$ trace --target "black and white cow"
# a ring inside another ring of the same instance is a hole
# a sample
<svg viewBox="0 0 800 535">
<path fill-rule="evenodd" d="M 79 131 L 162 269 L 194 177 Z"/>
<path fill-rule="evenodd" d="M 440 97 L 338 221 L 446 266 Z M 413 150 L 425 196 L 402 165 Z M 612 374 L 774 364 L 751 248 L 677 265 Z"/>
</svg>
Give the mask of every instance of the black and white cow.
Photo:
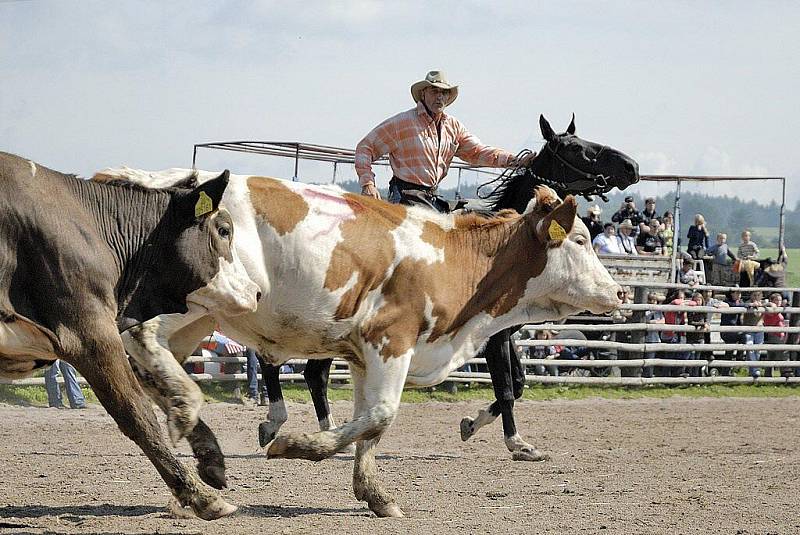
<svg viewBox="0 0 800 535">
<path fill-rule="evenodd" d="M 73 364 L 88 381 L 102 404 L 124 433 L 136 443 L 150 459 L 179 502 L 207 520 L 233 513 L 235 507 L 224 501 L 217 491 L 204 484 L 173 455 L 163 438 L 148 398 L 144 395 L 125 354 L 120 332 L 159 315 L 202 310 L 234 315 L 255 311 L 261 290 L 247 275 L 232 245 L 233 229 L 230 214 L 217 208 L 228 183 L 228 172 L 193 189 L 152 190 L 131 184 L 96 183 L 54 171 L 17 156 L 0 152 L 0 376 L 20 378 L 58 358 Z"/>
</svg>

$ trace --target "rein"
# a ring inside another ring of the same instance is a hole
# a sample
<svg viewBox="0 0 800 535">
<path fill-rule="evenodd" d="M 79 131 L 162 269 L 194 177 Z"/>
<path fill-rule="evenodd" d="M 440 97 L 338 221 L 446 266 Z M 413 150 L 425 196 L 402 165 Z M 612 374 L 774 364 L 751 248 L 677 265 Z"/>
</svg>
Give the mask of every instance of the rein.
<svg viewBox="0 0 800 535">
<path fill-rule="evenodd" d="M 609 200 L 601 194 L 610 191 L 612 188 L 608 186 L 608 177 L 601 174 L 591 173 L 578 168 L 567 161 L 558 153 L 559 143 L 555 143 L 555 148 L 552 147 L 550 141 L 544 146 L 562 166 L 562 175 L 566 180 L 566 170 L 567 168 L 579 175 L 583 179 L 591 181 L 596 185 L 594 193 L 600 195 L 605 201 Z M 590 161 L 592 166 L 596 165 L 598 158 L 607 147 L 605 144 L 601 148 Z"/>
</svg>

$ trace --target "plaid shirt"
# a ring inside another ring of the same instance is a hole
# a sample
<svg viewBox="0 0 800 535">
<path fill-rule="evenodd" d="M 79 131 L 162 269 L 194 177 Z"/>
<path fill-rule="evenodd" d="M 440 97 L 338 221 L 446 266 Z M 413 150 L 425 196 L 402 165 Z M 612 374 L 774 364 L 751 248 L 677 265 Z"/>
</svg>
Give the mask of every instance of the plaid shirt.
<svg viewBox="0 0 800 535">
<path fill-rule="evenodd" d="M 514 155 L 504 150 L 484 145 L 455 118 L 443 113 L 441 119 L 441 139 L 440 143 L 435 122 L 420 101 L 416 107 L 391 117 L 377 126 L 358 143 L 355 155 L 355 166 L 361 186 L 374 183 L 375 175 L 372 170 L 372 163 L 388 153 L 394 176 L 405 181 L 429 187 L 436 187 L 446 176 L 453 157 L 457 156 L 470 164 L 492 167 L 506 167 Z"/>
</svg>

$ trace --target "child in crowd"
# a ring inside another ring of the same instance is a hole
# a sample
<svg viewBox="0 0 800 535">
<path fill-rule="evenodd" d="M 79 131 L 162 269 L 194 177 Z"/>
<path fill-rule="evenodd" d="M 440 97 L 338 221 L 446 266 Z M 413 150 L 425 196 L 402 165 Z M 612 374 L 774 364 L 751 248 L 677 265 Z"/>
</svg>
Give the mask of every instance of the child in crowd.
<svg viewBox="0 0 800 535">
<path fill-rule="evenodd" d="M 694 225 L 690 226 L 687 236 L 688 240 L 687 251 L 694 259 L 701 259 L 705 254 L 706 249 L 709 247 L 708 237 L 709 233 L 704 218 L 703 214 L 696 214 L 694 220 Z"/>
<path fill-rule="evenodd" d="M 783 296 L 777 292 L 770 294 L 769 301 L 766 305 L 766 310 L 763 316 L 763 323 L 765 327 L 778 327 L 782 328 L 786 327 L 785 319 L 779 308 L 783 306 Z M 766 332 L 765 337 L 767 344 L 782 344 L 786 343 L 786 332 Z M 771 361 L 788 360 L 787 356 L 785 351 L 768 351 L 766 358 Z M 765 377 L 772 377 L 773 368 L 763 368 L 762 372 Z M 785 377 L 789 375 L 790 368 L 783 368 L 780 373 Z"/>
<path fill-rule="evenodd" d="M 743 327 L 754 326 L 763 326 L 763 314 L 762 291 L 752 291 L 749 301 L 745 304 L 748 310 L 743 314 L 742 319 Z M 759 344 L 763 344 L 764 340 L 764 331 L 757 332 L 753 331 L 747 332 L 745 329 L 744 338 L 744 343 L 748 345 Z M 752 362 L 760 360 L 760 350 L 747 350 L 747 360 Z M 761 373 L 759 369 L 751 366 L 749 370 L 750 375 L 754 378 L 760 377 Z"/>
<path fill-rule="evenodd" d="M 532 359 L 550 359 L 554 358 L 557 352 L 557 348 L 554 346 L 538 346 L 530 348 L 530 354 Z M 551 331 L 546 329 L 539 329 L 534 334 L 534 340 L 550 340 L 552 337 Z M 542 365 L 535 365 L 535 371 L 536 375 L 545 375 L 545 367 Z M 550 366 L 548 367 L 550 374 L 558 375 L 557 366 Z"/>
<path fill-rule="evenodd" d="M 711 263 L 711 273 L 713 284 L 721 284 L 725 279 L 724 274 L 728 273 L 730 269 L 729 263 L 736 262 L 736 256 L 731 252 L 727 243 L 727 235 L 724 233 L 718 233 L 716 239 L 716 243 L 710 246 L 706 251 L 706 253 L 713 256 Z M 728 262 L 729 257 L 732 260 Z"/>
<path fill-rule="evenodd" d="M 704 333 L 708 330 L 709 326 L 706 320 L 707 317 L 706 312 L 696 312 L 692 311 L 687 313 L 687 324 L 695 327 L 695 331 L 686 332 L 686 343 L 691 344 L 704 344 Z M 703 292 L 694 292 L 691 299 L 682 303 L 685 305 L 704 307 L 705 303 Z M 689 367 L 689 374 L 693 377 L 700 377 L 701 368 L 696 366 Z M 701 357 L 701 352 L 697 350 L 690 350 L 688 360 L 696 360 Z"/>
<path fill-rule="evenodd" d="M 739 259 L 745 259 L 749 260 L 758 258 L 760 252 L 756 243 L 751 241 L 751 233 L 745 230 L 741 235 L 742 242 L 739 247 L 737 255 Z"/>
<path fill-rule="evenodd" d="M 645 313 L 645 321 L 648 325 L 653 324 L 664 324 L 665 320 L 663 312 L 656 310 L 647 310 Z M 659 331 L 646 331 L 645 343 L 648 344 L 661 342 Z M 660 296 L 654 292 L 650 292 L 647 297 L 648 303 L 652 305 L 658 304 L 660 300 Z M 645 366 L 642 370 L 642 377 L 653 378 L 653 366 Z M 646 351 L 645 358 L 650 359 L 659 358 L 660 353 L 653 351 Z M 660 367 L 657 371 L 657 376 L 664 376 Z"/>
<path fill-rule="evenodd" d="M 678 273 L 679 279 L 681 283 L 691 285 L 693 286 L 699 284 L 700 280 L 699 276 L 693 268 L 694 260 L 688 258 L 684 258 L 681 269 Z"/>
<path fill-rule="evenodd" d="M 665 311 L 664 316 L 666 325 L 684 325 L 686 322 L 686 312 L 678 311 Z M 662 331 L 662 339 L 665 343 L 682 344 L 686 344 L 686 336 L 684 332 L 672 331 Z M 681 305 L 685 303 L 685 291 L 682 289 L 678 289 L 668 294 L 663 303 L 669 305 Z M 688 376 L 685 368 L 671 368 L 671 376 Z M 687 352 L 682 351 L 678 352 L 669 352 L 672 358 L 685 360 L 688 356 Z"/>
<path fill-rule="evenodd" d="M 741 291 L 735 290 L 731 290 L 726 293 L 725 303 L 730 307 L 744 307 L 745 305 L 741 298 Z M 741 314 L 722 314 L 720 320 L 720 326 L 742 326 Z M 721 332 L 721 338 L 727 344 L 735 344 L 744 343 L 743 332 Z M 735 350 L 726 350 L 725 357 L 726 360 L 741 360 L 739 351 Z M 732 375 L 732 368 L 720 368 L 721 375 Z"/>
</svg>

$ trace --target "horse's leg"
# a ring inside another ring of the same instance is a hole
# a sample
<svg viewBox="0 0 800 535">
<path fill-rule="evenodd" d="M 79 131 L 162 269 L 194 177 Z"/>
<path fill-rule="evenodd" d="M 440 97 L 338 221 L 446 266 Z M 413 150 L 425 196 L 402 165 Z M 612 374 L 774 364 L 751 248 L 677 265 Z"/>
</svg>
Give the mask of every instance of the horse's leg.
<svg viewBox="0 0 800 535">
<path fill-rule="evenodd" d="M 267 421 L 262 422 L 259 426 L 259 443 L 262 448 L 274 439 L 279 429 L 287 420 L 288 416 L 282 392 L 279 376 L 279 366 L 275 366 L 268 363 L 257 353 L 262 372 L 262 378 L 267 390 L 269 401 L 269 407 Z"/>
<path fill-rule="evenodd" d="M 181 506 L 190 506 L 197 516 L 207 520 L 219 518 L 235 511 L 236 507 L 223 500 L 219 493 L 204 484 L 174 456 L 165 442 L 150 404 L 139 385 L 125 356 L 124 348 L 112 317 L 108 324 L 98 322 L 94 325 L 86 325 L 86 332 L 91 332 L 94 338 L 88 341 L 83 352 L 67 359 L 71 364 L 75 365 L 89 383 L 103 406 L 116 422 L 122 432 L 137 444 L 151 461 Z"/>
<path fill-rule="evenodd" d="M 524 370 L 514 348 L 510 337 L 514 330 L 507 329 L 491 337 L 484 352 L 489 370 L 496 399 L 487 409 L 480 410 L 476 419 L 464 418 L 461 423 L 461 438 L 466 441 L 482 427 L 494 421 L 498 415 L 502 415 L 505 442 L 514 460 L 540 461 L 549 458 L 533 446 L 529 444 L 518 434 L 513 413 L 515 399 L 521 397 L 524 386 Z"/>
<path fill-rule="evenodd" d="M 369 346 L 365 349 L 366 370 L 359 370 L 351 364 L 355 398 L 365 400 L 355 408 L 353 420 L 335 429 L 310 434 L 300 433 L 288 433 L 279 435 L 268 448 L 269 458 L 302 458 L 312 460 L 321 460 L 331 456 L 353 441 L 370 441 L 358 446 L 354 480 L 364 481 L 354 488 L 359 498 L 366 500 L 372 510 L 379 516 L 400 516 L 402 513 L 389 493 L 384 490 L 377 478 L 374 463 L 374 448 L 376 441 L 391 424 L 396 416 L 411 357 L 411 350 L 401 357 L 391 358 L 384 362 L 383 357 L 373 348 Z"/>
</svg>

